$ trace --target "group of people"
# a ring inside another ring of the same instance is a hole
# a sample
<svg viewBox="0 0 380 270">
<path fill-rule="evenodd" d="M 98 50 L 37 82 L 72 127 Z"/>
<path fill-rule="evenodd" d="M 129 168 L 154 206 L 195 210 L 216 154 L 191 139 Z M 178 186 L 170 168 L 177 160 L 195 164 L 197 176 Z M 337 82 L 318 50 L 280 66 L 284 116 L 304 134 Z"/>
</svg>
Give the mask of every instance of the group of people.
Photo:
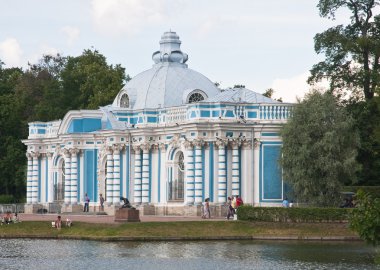
<svg viewBox="0 0 380 270">
<path fill-rule="evenodd" d="M 12 214 L 9 210 L 7 213 L 6 211 L 6 214 L 1 217 L 1 225 L 6 224 L 16 223 L 20 222 L 17 212 L 13 215 Z"/>
<path fill-rule="evenodd" d="M 56 229 L 61 229 L 62 225 L 62 219 L 60 215 L 59 215 L 54 223 L 53 221 L 52 223 L 53 227 L 58 228 Z M 66 227 L 71 227 L 73 225 L 72 221 L 68 218 L 66 220 Z"/>
<path fill-rule="evenodd" d="M 227 205 L 227 215 L 226 217 L 228 221 L 231 217 L 234 218 L 234 214 L 235 215 L 238 208 L 242 205 L 243 205 L 243 201 L 239 195 L 234 196 L 228 197 L 226 205 Z"/>
<path fill-rule="evenodd" d="M 228 197 L 227 204 L 226 202 L 227 210 L 227 214 L 226 218 L 229 220 L 231 218 L 233 218 L 235 214 L 237 209 L 242 205 L 243 205 L 243 201 L 239 195 L 234 196 Z M 209 206 L 210 199 L 208 198 L 206 198 L 203 204 L 202 211 L 202 216 L 200 216 L 204 219 L 208 219 L 211 218 L 210 204 Z"/>
</svg>

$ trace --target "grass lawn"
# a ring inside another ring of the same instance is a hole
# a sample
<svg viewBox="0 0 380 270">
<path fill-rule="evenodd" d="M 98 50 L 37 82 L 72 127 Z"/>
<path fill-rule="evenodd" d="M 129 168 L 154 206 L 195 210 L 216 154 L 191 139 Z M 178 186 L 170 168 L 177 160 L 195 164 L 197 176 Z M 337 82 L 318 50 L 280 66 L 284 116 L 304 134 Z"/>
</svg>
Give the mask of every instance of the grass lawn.
<svg viewBox="0 0 380 270">
<path fill-rule="evenodd" d="M 357 234 L 349 229 L 347 223 L 272 223 L 268 222 L 224 221 L 162 222 L 149 222 L 135 223 L 113 224 L 100 224 L 76 222 L 73 227 L 68 228 L 64 227 L 60 230 L 51 227 L 51 222 L 41 221 L 26 221 L 20 223 L 0 226 L 0 237 L 48 237 L 53 238 L 57 237 L 68 238 L 101 239 L 107 239 L 128 237 L 145 238 L 153 238 L 157 237 L 168 238 L 182 237 L 186 238 L 229 237 L 288 237 L 357 237 Z"/>
</svg>

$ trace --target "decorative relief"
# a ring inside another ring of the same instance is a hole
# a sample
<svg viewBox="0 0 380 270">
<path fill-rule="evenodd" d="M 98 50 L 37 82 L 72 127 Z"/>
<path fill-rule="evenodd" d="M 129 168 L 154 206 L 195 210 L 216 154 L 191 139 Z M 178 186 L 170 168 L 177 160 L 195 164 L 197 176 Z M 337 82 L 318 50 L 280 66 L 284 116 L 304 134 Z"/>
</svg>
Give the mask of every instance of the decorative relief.
<svg viewBox="0 0 380 270">
<path fill-rule="evenodd" d="M 118 153 L 122 150 L 123 146 L 119 144 L 114 144 L 112 147 L 114 154 L 117 153 Z"/>
<path fill-rule="evenodd" d="M 187 149 L 192 149 L 193 147 L 193 146 L 192 142 L 186 140 L 186 141 L 183 142 L 183 144 L 186 150 Z"/>
<path fill-rule="evenodd" d="M 152 146 L 148 143 L 145 143 L 141 145 L 141 149 L 142 149 L 144 153 L 149 152 L 149 151 L 151 147 Z"/>
<path fill-rule="evenodd" d="M 140 145 L 132 145 L 133 151 L 134 149 L 135 154 L 140 153 L 141 149 Z"/>
<path fill-rule="evenodd" d="M 170 145 L 174 148 L 179 148 L 180 146 L 180 138 L 179 134 L 175 134 L 170 142 Z"/>
<path fill-rule="evenodd" d="M 195 147 L 201 147 L 206 143 L 202 140 L 204 139 L 195 139 L 193 142 L 193 143 Z"/>
<path fill-rule="evenodd" d="M 242 142 L 242 147 L 246 148 L 247 149 L 252 149 L 252 141 L 250 140 L 246 140 Z"/>
<path fill-rule="evenodd" d="M 159 146 L 160 150 L 164 152 L 166 151 L 166 145 L 162 143 L 160 143 Z"/>
<path fill-rule="evenodd" d="M 227 139 L 218 139 L 215 143 L 216 147 L 219 148 L 224 148 L 227 144 L 228 143 Z"/>
</svg>

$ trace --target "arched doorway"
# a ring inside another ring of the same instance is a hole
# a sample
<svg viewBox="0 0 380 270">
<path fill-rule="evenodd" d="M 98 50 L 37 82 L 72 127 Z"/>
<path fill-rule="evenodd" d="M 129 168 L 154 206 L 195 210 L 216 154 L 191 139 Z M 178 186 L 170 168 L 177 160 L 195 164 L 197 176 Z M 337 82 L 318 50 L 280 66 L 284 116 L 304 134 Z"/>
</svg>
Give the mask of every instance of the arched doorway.
<svg viewBox="0 0 380 270">
<path fill-rule="evenodd" d="M 173 173 L 171 179 L 169 179 L 168 188 L 168 201 L 183 202 L 184 200 L 184 155 L 182 151 L 178 151 L 175 155 L 174 157 L 173 168 Z"/>
<path fill-rule="evenodd" d="M 58 159 L 58 172 L 55 172 L 53 185 L 53 191 L 54 197 L 53 195 L 54 202 L 63 202 L 64 200 L 65 186 L 65 164 L 64 157 L 63 159 L 62 157 Z"/>
</svg>

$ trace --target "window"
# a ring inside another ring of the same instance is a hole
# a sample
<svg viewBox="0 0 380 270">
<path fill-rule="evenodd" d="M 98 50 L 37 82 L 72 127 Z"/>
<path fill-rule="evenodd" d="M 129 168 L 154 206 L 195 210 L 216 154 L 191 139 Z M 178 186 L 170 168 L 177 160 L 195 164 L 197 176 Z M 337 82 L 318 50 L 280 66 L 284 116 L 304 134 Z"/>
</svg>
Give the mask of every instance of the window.
<svg viewBox="0 0 380 270">
<path fill-rule="evenodd" d="M 123 94 L 120 100 L 120 107 L 125 108 L 129 108 L 129 98 L 127 94 Z"/>
<path fill-rule="evenodd" d="M 195 103 L 201 101 L 205 99 L 203 95 L 200 93 L 193 93 L 189 98 L 189 103 Z"/>
</svg>

